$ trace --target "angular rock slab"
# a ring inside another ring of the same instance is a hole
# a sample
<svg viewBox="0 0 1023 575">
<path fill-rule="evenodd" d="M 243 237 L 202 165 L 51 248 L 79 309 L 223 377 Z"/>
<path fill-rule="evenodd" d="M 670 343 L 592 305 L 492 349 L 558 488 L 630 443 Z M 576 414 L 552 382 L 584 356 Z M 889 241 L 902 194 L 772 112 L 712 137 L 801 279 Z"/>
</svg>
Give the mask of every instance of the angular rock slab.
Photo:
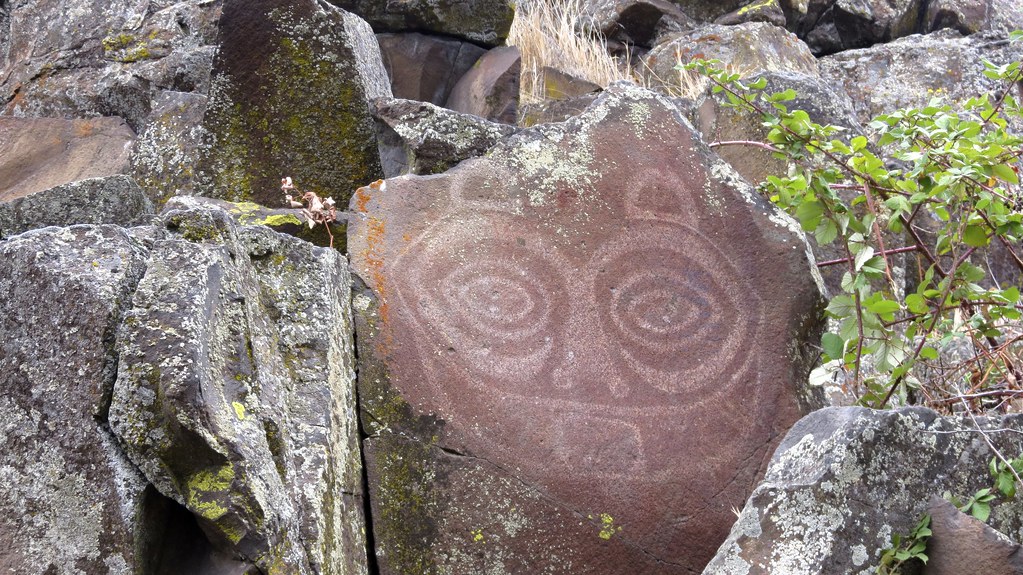
<svg viewBox="0 0 1023 575">
<path fill-rule="evenodd" d="M 197 194 L 234 201 L 254 201 L 271 207 L 285 204 L 279 185 L 282 177 L 290 176 L 301 189 L 345 203 L 356 188 L 382 176 L 373 122 L 367 100 L 391 95 L 378 44 L 368 23 L 320 0 L 226 0 L 220 22 L 221 46 L 215 61 L 204 125 L 212 137 L 201 151 L 196 184 Z"/>
<path fill-rule="evenodd" d="M 799 421 L 776 449 L 765 477 L 744 507 L 730 535 L 704 573 L 708 575 L 746 575 L 784 573 L 788 575 L 873 575 L 882 550 L 890 546 L 893 533 L 908 534 L 928 509 L 931 496 L 948 491 L 963 501 L 980 489 L 992 486 L 987 464 L 994 455 L 970 419 L 945 417 L 923 407 L 880 411 L 851 407 L 821 409 Z M 1014 457 L 1023 451 L 1023 417 L 1008 416 L 1001 418 L 980 418 L 980 424 L 1001 452 Z M 1023 504 L 1018 499 L 996 503 L 988 523 L 997 530 L 1018 537 L 1023 527 Z"/>
<path fill-rule="evenodd" d="M 124 174 L 109 177 L 88 179 L 70 183 L 6 202 L 0 203 L 0 240 L 32 229 L 49 226 L 67 226 L 75 224 L 114 224 L 125 227 L 141 225 L 148 222 L 155 213 L 152 204 L 132 178 Z"/>
<path fill-rule="evenodd" d="M 954 504 L 935 495 L 931 497 L 928 513 L 931 517 L 932 534 L 926 543 L 928 560 L 923 571 L 924 575 L 957 575 L 967 573 L 982 573 L 986 575 L 1016 575 L 1023 572 L 1023 547 L 981 521 L 960 511 Z"/>
<path fill-rule="evenodd" d="M 383 573 L 474 572 L 506 560 L 517 566 L 508 572 L 555 573 L 684 573 L 703 568 L 735 520 L 729 509 L 749 494 L 777 438 L 819 399 L 801 385 L 807 365 L 801 346 L 814 335 L 821 296 L 811 276 L 803 237 L 703 146 L 668 101 L 633 85 L 614 85 L 578 118 L 524 131 L 438 177 L 398 177 L 357 191 L 348 241 L 353 266 L 368 288 L 355 297 L 360 358 L 360 396 L 364 415 L 375 541 Z M 486 487 L 511 482 L 521 494 L 498 493 Z M 478 515 L 500 508 L 486 523 Z M 544 525 L 567 526 L 547 534 Z"/>
<path fill-rule="evenodd" d="M 0 243 L 0 447 L 0 573 L 104 573 L 129 575 L 145 550 L 145 533 L 138 525 L 143 509 L 145 481 L 126 457 L 104 423 L 116 366 L 114 336 L 123 311 L 145 267 L 145 250 L 141 243 L 116 226 L 76 226 L 71 228 L 39 230 Z"/>
<path fill-rule="evenodd" d="M 384 65 L 390 78 L 392 92 L 395 98 L 424 101 L 440 106 L 445 103 L 454 85 L 487 50 L 474 44 L 445 37 L 431 36 L 417 33 L 377 34 Z"/>
<path fill-rule="evenodd" d="M 136 136 L 122 119 L 113 117 L 71 120 L 52 118 L 22 118 L 0 117 L 0 201 L 7 201 L 78 180 L 115 175 L 127 171 L 130 151 Z"/>
<path fill-rule="evenodd" d="M 260 227 L 238 228 L 224 209 L 174 201 L 164 214 L 167 230 L 155 236 L 149 266 L 134 295 L 120 335 L 119 369 L 110 412 L 111 427 L 131 459 L 159 491 L 191 511 L 214 548 L 269 573 L 366 573 L 360 455 L 357 440 L 347 265 L 339 254 Z"/>
</svg>

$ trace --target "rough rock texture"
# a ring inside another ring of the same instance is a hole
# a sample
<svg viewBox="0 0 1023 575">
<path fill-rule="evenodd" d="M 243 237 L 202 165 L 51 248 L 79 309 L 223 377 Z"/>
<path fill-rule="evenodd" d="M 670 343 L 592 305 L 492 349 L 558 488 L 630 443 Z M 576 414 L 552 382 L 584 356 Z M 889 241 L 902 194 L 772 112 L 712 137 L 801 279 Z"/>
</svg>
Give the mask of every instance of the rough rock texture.
<svg viewBox="0 0 1023 575">
<path fill-rule="evenodd" d="M 476 115 L 486 119 L 509 124 L 516 124 L 519 93 L 519 83 L 521 62 L 518 48 L 511 46 L 494 48 L 483 55 L 475 64 L 454 86 L 444 107 L 460 112 Z"/>
<path fill-rule="evenodd" d="M 1023 28 L 1023 5 L 1014 0 L 928 0 L 924 20 L 924 30 L 928 32 L 944 28 L 953 28 L 966 35 L 982 31 L 989 31 L 1004 34 Z"/>
<path fill-rule="evenodd" d="M 730 13 L 717 18 L 714 23 L 724 25 L 734 25 L 749 22 L 766 22 L 781 27 L 786 27 L 786 16 L 778 0 L 759 0 L 748 4 Z"/>
<path fill-rule="evenodd" d="M 501 139 L 510 135 L 516 131 L 516 127 L 487 121 L 472 115 L 458 113 L 423 102 L 394 99 L 381 99 L 374 102 L 374 115 L 382 125 L 380 145 L 382 162 L 385 175 L 389 177 L 405 174 L 433 174 L 443 172 L 465 159 L 481 156 Z"/>
<path fill-rule="evenodd" d="M 215 207 L 196 207 L 194 199 L 173 200 L 163 214 L 167 228 L 154 234 L 151 257 L 120 331 L 119 368 L 110 411 L 110 425 L 127 453 L 157 490 L 192 513 L 213 549 L 241 559 L 267 573 L 366 573 L 360 461 L 357 439 L 347 264 L 339 254 L 260 227 L 236 228 L 227 212 Z"/>
<path fill-rule="evenodd" d="M 146 548 L 145 532 L 137 527 L 137 516 L 143 512 L 145 482 L 124 455 L 104 422 L 116 366 L 114 334 L 133 287 L 144 271 L 145 251 L 140 242 L 115 226 L 76 226 L 71 228 L 38 230 L 0 243 L 0 409 L 0 551 L 0 573 L 107 574 L 128 575 Z"/>
<path fill-rule="evenodd" d="M 907 36 L 917 31 L 923 0 L 836 0 L 832 2 L 821 0 L 811 0 L 810 4 L 814 5 L 811 13 L 819 11 L 819 16 L 801 19 L 796 25 L 801 34 L 815 54 L 829 54 L 850 49 L 861 48 Z"/>
<path fill-rule="evenodd" d="M 807 46 L 794 35 L 784 29 L 767 23 L 756 22 L 732 26 L 711 25 L 702 27 L 660 44 L 644 58 L 645 68 L 644 74 L 652 80 L 669 84 L 678 76 L 674 68 L 679 61 L 686 63 L 695 59 L 716 59 L 722 61 L 721 65 L 746 77 L 769 71 L 784 71 L 809 75 L 817 75 L 817 62 Z"/>
<path fill-rule="evenodd" d="M 582 27 L 587 31 L 594 31 L 610 41 L 647 48 L 651 48 L 667 35 L 684 32 L 693 28 L 695 24 L 677 4 L 664 0 L 588 0 L 581 5 Z"/>
<path fill-rule="evenodd" d="M 443 106 L 456 83 L 487 50 L 468 42 L 416 33 L 399 34 L 378 34 L 377 39 L 380 45 L 383 61 L 391 82 L 391 89 L 395 98 L 423 101 Z"/>
<path fill-rule="evenodd" d="M 822 58 L 820 62 L 821 75 L 826 81 L 844 89 L 852 99 L 860 120 L 867 123 L 874 115 L 900 108 L 922 106 L 935 96 L 943 96 L 954 102 L 995 90 L 1000 84 L 982 75 L 984 71 L 983 61 L 988 60 L 999 65 L 1023 58 L 1023 44 L 1009 44 L 1003 40 L 979 34 L 964 38 L 954 31 L 944 30 L 928 35 L 915 35 L 886 44 L 860 50 L 852 50 Z"/>
<path fill-rule="evenodd" d="M 206 96 L 197 93 L 164 91 L 154 99 L 152 112 L 145 122 L 147 127 L 140 135 L 132 151 L 131 160 L 131 173 L 150 199 L 160 207 L 172 196 L 190 194 L 194 189 L 195 165 L 198 159 L 203 132 L 201 125 L 207 102 Z"/>
<path fill-rule="evenodd" d="M 64 117 L 121 116 L 136 130 L 140 132 L 149 113 L 151 98 L 161 90 L 205 92 L 216 38 L 216 20 L 220 12 L 220 1 L 188 0 L 178 2 L 146 0 L 36 0 L 29 2 L 5 3 L 6 18 L 0 18 L 0 38 L 4 39 L 0 53 L 0 101 L 4 102 L 3 113 L 8 115 Z"/>
<path fill-rule="evenodd" d="M 679 5 L 692 18 L 700 22 L 710 22 L 723 15 L 738 9 L 745 4 L 751 3 L 750 0 L 672 0 L 672 2 Z"/>
<path fill-rule="evenodd" d="M 113 224 L 128 227 L 147 223 L 154 213 L 153 205 L 138 186 L 129 176 L 119 175 L 83 180 L 60 186 L 0 204 L 0 240 L 31 229 L 49 226 L 68 226 L 74 224 Z"/>
<path fill-rule="evenodd" d="M 514 14 L 514 3 L 505 0 L 331 0 L 333 4 L 358 15 L 368 21 L 377 32 L 425 32 L 453 36 L 486 46 L 497 46 L 507 37 Z"/>
<path fill-rule="evenodd" d="M 582 116 L 522 131 L 480 157 L 435 177 L 403 176 L 357 191 L 348 238 L 353 265 L 368 287 L 356 295 L 361 407 L 365 415 L 374 536 L 382 573 L 689 573 L 708 562 L 734 519 L 728 507 L 745 500 L 781 433 L 820 399 L 802 385 L 821 301 L 799 232 L 704 146 L 667 100 L 625 82 L 611 86 Z"/>
<path fill-rule="evenodd" d="M 987 462 L 994 456 L 970 419 L 944 418 L 925 408 L 878 411 L 850 407 L 819 410 L 796 423 L 773 455 L 767 474 L 748 501 L 730 535 L 704 573 L 710 575 L 740 575 L 781 572 L 790 575 L 873 575 L 881 550 L 888 547 L 893 533 L 909 533 L 929 505 L 929 496 L 947 491 L 962 499 L 991 484 Z M 1003 453 L 1017 454 L 1023 451 L 1023 422 L 1018 415 L 982 421 L 986 430 L 1009 428 L 1016 432 L 988 434 Z M 1023 531 L 1023 504 L 1017 499 L 995 505 L 989 522 L 993 527 L 1017 540 Z"/>
<path fill-rule="evenodd" d="M 290 175 L 300 188 L 345 203 L 355 188 L 378 178 L 381 174 L 373 124 L 368 108 L 368 98 L 391 96 L 375 35 L 364 21 L 321 0 L 226 0 L 220 24 L 221 48 L 216 57 L 204 125 L 211 137 L 202 150 L 195 187 L 201 195 L 230 200 L 245 200 L 280 206 L 280 179 Z"/>
<path fill-rule="evenodd" d="M 543 86 L 543 99 L 548 100 L 558 100 L 571 98 L 599 91 L 603 88 L 599 85 L 551 67 L 545 67 L 540 70 Z"/>
<path fill-rule="evenodd" d="M 964 513 L 951 503 L 934 494 L 931 499 L 927 512 L 931 517 L 932 535 L 927 543 L 928 561 L 923 571 L 924 575 L 960 575 L 968 573 L 991 575 L 1017 575 L 1023 572 L 1023 548 L 986 524 Z"/>
<path fill-rule="evenodd" d="M 70 120 L 51 118 L 22 118 L 0 117 L 0 201 L 7 201 L 32 194 L 77 180 L 108 176 L 125 172 L 128 167 L 129 152 L 134 141 L 134 134 L 121 118 L 105 118 Z"/>
<path fill-rule="evenodd" d="M 520 125 L 527 127 L 545 123 L 561 122 L 569 118 L 580 114 L 593 103 L 599 95 L 598 93 L 591 93 L 571 98 L 559 100 L 551 100 L 527 103 L 520 110 Z"/>
</svg>

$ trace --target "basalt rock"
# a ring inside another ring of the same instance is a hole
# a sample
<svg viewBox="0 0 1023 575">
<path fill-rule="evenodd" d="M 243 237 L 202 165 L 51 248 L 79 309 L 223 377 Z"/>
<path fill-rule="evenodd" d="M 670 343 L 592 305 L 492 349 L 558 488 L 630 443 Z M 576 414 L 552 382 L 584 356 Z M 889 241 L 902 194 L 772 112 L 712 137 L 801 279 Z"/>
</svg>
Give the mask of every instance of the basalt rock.
<svg viewBox="0 0 1023 575">
<path fill-rule="evenodd" d="M 120 117 L 71 120 L 52 118 L 22 118 L 0 117 L 0 202 L 26 196 L 78 180 L 116 175 L 127 172 L 129 153 L 136 136 Z"/>
<path fill-rule="evenodd" d="M 516 124 L 518 108 L 521 60 L 518 48 L 511 46 L 495 48 L 484 54 L 453 88 L 445 106 L 455 111 L 479 116 L 488 120 L 509 124 Z"/>
<path fill-rule="evenodd" d="M 374 102 L 374 115 L 382 125 L 380 145 L 385 175 L 390 177 L 406 174 L 418 174 L 425 175 L 443 172 L 466 159 L 481 156 L 501 139 L 510 135 L 516 131 L 516 127 L 487 121 L 474 115 L 458 113 L 423 102 L 394 99 L 382 99 Z"/>
<path fill-rule="evenodd" d="M 929 507 L 927 511 L 931 518 L 930 527 L 932 534 L 926 543 L 928 560 L 923 570 L 923 575 L 956 575 L 968 573 L 982 573 L 988 575 L 1012 575 L 1023 573 L 1023 547 L 981 521 L 962 512 L 952 503 L 936 495 L 931 498 Z"/>
<path fill-rule="evenodd" d="M 3 9 L 6 17 L 0 20 L 4 50 L 0 50 L 0 98 L 5 104 L 2 112 L 9 115 L 63 117 L 119 116 L 125 118 L 135 131 L 141 131 L 151 108 L 151 99 L 161 90 L 204 92 L 207 88 L 216 35 L 216 21 L 220 13 L 220 2 L 197 0 L 158 3 L 123 0 L 88 0 L 71 3 L 60 0 L 40 0 L 31 2 L 10 3 Z"/>
<path fill-rule="evenodd" d="M 944 28 L 953 28 L 966 35 L 982 31 L 990 31 L 1006 35 L 1015 30 L 1023 29 L 1023 6 L 1013 0 L 984 0 L 979 2 L 974 0 L 928 0 L 924 20 L 924 31 L 929 32 Z"/>
<path fill-rule="evenodd" d="M 0 243 L 0 353 L 0 496 L 0 571 L 7 573 L 72 573 L 129 575 L 141 563 L 150 543 L 138 519 L 146 511 L 146 482 L 122 452 L 105 422 L 116 371 L 115 332 L 133 289 L 143 274 L 146 254 L 142 242 L 116 226 L 77 226 L 33 231 Z"/>
<path fill-rule="evenodd" d="M 759 0 L 751 3 L 716 19 L 714 23 L 724 25 L 734 25 L 749 22 L 766 22 L 781 27 L 786 27 L 786 16 L 778 0 Z"/>
<path fill-rule="evenodd" d="M 507 37 L 514 15 L 514 4 L 506 0 L 401 0 L 397 1 L 363 0 L 331 0 L 332 3 L 356 14 L 368 21 L 377 32 L 424 32 L 452 36 L 486 46 L 498 46 Z"/>
<path fill-rule="evenodd" d="M 820 72 L 825 80 L 843 89 L 852 99 L 859 119 L 866 124 L 875 115 L 900 108 L 924 106 L 932 97 L 940 96 L 954 102 L 1001 89 L 1000 83 L 985 76 L 983 61 L 987 60 L 999 66 L 1023 58 L 1023 45 L 1007 43 L 1003 37 L 978 34 L 963 38 L 953 30 L 943 30 L 929 35 L 916 35 L 862 50 L 850 50 L 820 59 Z"/>
<path fill-rule="evenodd" d="M 581 11 L 584 32 L 597 32 L 610 41 L 647 48 L 651 48 L 668 35 L 684 32 L 693 28 L 695 24 L 677 4 L 664 0 L 590 0 L 583 3 Z"/>
<path fill-rule="evenodd" d="M 321 0 L 226 0 L 220 22 L 220 48 L 214 64 L 212 84 L 203 125 L 210 137 L 202 146 L 195 187 L 198 194 L 221 199 L 253 201 L 270 206 L 280 205 L 280 178 L 290 175 L 301 189 L 345 203 L 355 188 L 381 177 L 374 125 L 367 106 L 370 98 L 391 96 L 376 37 L 366 22 Z"/>
<path fill-rule="evenodd" d="M 154 99 L 152 112 L 145 123 L 146 127 L 135 143 L 131 156 L 131 173 L 150 199 L 158 206 L 164 205 L 171 197 L 194 193 L 195 166 L 198 159 L 203 136 L 202 121 L 207 103 L 207 97 L 198 93 L 165 91 Z"/>
<path fill-rule="evenodd" d="M 817 75 L 817 62 L 807 46 L 792 33 L 768 23 L 752 22 L 734 26 L 712 25 L 701 27 L 657 46 L 644 59 L 645 69 L 644 74 L 656 85 L 662 84 L 667 87 L 678 85 L 679 72 L 674 67 L 679 63 L 687 63 L 696 59 L 715 59 L 721 61 L 721 66 L 747 77 L 766 72 L 786 72 Z"/>
<path fill-rule="evenodd" d="M 457 82 L 487 50 L 471 43 L 448 38 L 414 33 L 397 34 L 378 34 L 377 38 L 380 45 L 384 65 L 391 80 L 391 89 L 395 98 L 424 101 L 440 106 L 444 105 Z"/>
<path fill-rule="evenodd" d="M 931 497 L 946 491 L 962 500 L 991 485 L 988 463 L 994 455 L 971 419 L 942 417 L 924 408 L 877 411 L 851 407 L 822 409 L 804 418 L 791 429 L 772 458 L 766 476 L 748 500 L 728 539 L 703 573 L 710 575 L 746 575 L 773 573 L 796 575 L 873 575 L 882 550 L 890 547 L 892 534 L 909 534 L 929 507 Z M 1023 448 L 1020 433 L 1023 423 L 1018 415 L 979 420 L 980 426 L 1003 453 L 1019 454 Z M 988 523 L 998 531 L 1018 538 L 1023 528 L 1023 505 L 1017 499 L 998 502 Z M 971 569 L 959 572 L 988 573 Z"/>
<path fill-rule="evenodd" d="M 781 4 L 787 18 L 788 27 L 805 40 L 816 55 L 823 55 L 851 49 L 862 48 L 900 38 L 916 32 L 924 4 L 923 0 L 782 0 Z"/>
<path fill-rule="evenodd" d="M 210 551 L 232 557 L 261 572 L 312 573 L 366 573 L 360 455 L 357 443 L 347 265 L 339 254 L 260 227 L 237 227 L 228 212 L 212 206 L 195 207 L 194 200 L 173 200 L 163 214 L 164 228 L 154 230 L 149 265 L 135 292 L 120 331 L 118 371 L 110 412 L 110 425 L 127 454 L 157 491 L 193 516 Z M 187 572 L 179 557 L 167 557 L 166 572 Z"/>
<path fill-rule="evenodd" d="M 67 226 L 75 224 L 114 224 L 127 227 L 148 223 L 154 213 L 153 205 L 134 181 L 129 176 L 120 175 L 77 181 L 0 204 L 0 240 L 32 229 L 49 226 Z"/>
<path fill-rule="evenodd" d="M 352 200 L 349 245 L 353 266 L 365 284 L 354 297 L 359 345 L 359 384 L 377 555 L 382 573 L 690 573 L 708 562 L 734 520 L 729 507 L 745 500 L 763 470 L 775 442 L 801 414 L 820 405 L 819 393 L 804 386 L 821 300 L 800 232 L 704 146 L 667 99 L 623 82 L 606 90 L 587 111 L 562 123 L 536 126 L 504 140 L 486 154 L 435 177 L 403 176 L 360 189 Z"/>
</svg>

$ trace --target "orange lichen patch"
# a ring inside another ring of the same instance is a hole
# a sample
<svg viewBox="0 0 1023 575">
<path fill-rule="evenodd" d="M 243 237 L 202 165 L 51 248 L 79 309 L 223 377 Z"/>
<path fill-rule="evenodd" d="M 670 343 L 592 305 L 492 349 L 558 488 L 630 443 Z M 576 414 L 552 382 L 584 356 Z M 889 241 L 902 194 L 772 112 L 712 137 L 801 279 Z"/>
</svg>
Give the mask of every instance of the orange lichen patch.
<svg viewBox="0 0 1023 575">
<path fill-rule="evenodd" d="M 388 295 L 385 272 L 385 265 L 383 253 L 384 249 L 385 227 L 384 221 L 378 218 L 372 217 L 368 219 L 368 229 L 366 239 L 367 246 L 363 253 L 370 278 L 373 283 L 379 299 L 379 311 L 381 322 L 385 325 L 389 320 Z"/>
<path fill-rule="evenodd" d="M 75 135 L 77 137 L 83 138 L 92 135 L 95 131 L 95 127 L 92 122 L 84 120 L 75 120 L 73 124 Z"/>
<path fill-rule="evenodd" d="M 412 239 L 410 234 L 406 233 L 407 234 L 403 234 L 402 238 L 404 242 L 410 242 L 411 240 Z"/>
<path fill-rule="evenodd" d="M 366 187 L 361 187 L 356 190 L 355 195 L 356 200 L 355 205 L 356 212 L 365 213 L 367 209 L 367 204 L 370 199 L 370 195 L 366 193 Z"/>
</svg>

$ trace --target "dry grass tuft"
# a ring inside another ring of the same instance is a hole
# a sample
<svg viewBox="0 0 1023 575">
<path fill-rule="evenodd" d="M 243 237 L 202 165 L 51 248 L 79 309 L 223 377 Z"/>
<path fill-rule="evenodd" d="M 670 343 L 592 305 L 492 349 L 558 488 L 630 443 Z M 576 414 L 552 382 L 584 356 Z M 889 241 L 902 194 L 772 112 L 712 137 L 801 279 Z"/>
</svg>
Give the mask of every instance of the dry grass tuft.
<svg viewBox="0 0 1023 575">
<path fill-rule="evenodd" d="M 608 52 L 605 39 L 599 37 L 583 35 L 576 30 L 581 11 L 582 0 L 530 0 L 519 3 L 507 42 L 519 48 L 522 60 L 522 71 L 520 87 L 520 102 L 532 103 L 544 100 L 543 67 L 551 67 L 571 75 L 604 87 L 615 81 L 623 79 L 633 80 L 627 63 L 621 63 Z"/>
</svg>

